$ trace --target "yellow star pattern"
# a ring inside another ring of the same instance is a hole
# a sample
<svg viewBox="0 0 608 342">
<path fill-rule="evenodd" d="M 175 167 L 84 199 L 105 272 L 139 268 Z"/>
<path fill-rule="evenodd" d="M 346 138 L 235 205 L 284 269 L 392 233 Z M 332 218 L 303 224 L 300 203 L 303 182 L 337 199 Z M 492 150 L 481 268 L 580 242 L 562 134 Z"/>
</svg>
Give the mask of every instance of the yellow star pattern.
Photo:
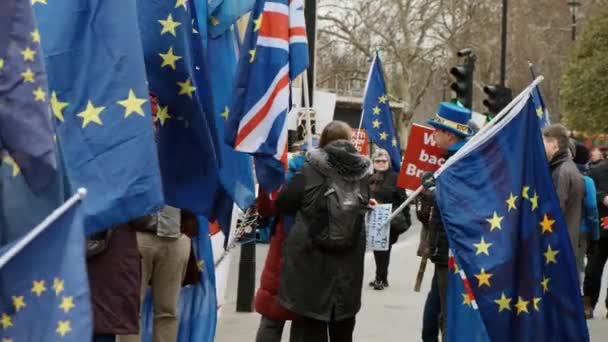
<svg viewBox="0 0 608 342">
<path fill-rule="evenodd" d="M 161 33 L 160 34 L 162 35 L 166 33 L 169 33 L 176 37 L 176 33 L 175 29 L 182 24 L 179 22 L 174 21 L 171 14 L 169 14 L 166 20 L 158 20 L 162 27 Z"/>
<path fill-rule="evenodd" d="M 52 111 L 55 117 L 59 120 L 63 122 L 64 121 L 63 110 L 65 108 L 69 105 L 67 102 L 63 102 L 59 101 L 55 92 L 52 92 L 51 97 L 50 103 Z"/>
<path fill-rule="evenodd" d="M 13 178 L 19 175 L 20 171 L 21 171 L 19 166 L 16 162 L 11 156 L 7 154 L 3 158 L 3 162 L 12 167 L 13 168 L 12 175 Z"/>
<path fill-rule="evenodd" d="M 529 186 L 524 186 L 522 189 L 522 198 L 529 199 L 528 193 L 530 188 Z"/>
<path fill-rule="evenodd" d="M 210 20 L 213 27 L 214 26 L 218 26 L 220 23 L 219 19 L 216 18 L 218 17 L 212 16 Z"/>
<path fill-rule="evenodd" d="M 381 124 L 381 122 L 379 120 L 375 119 L 372 123 L 374 128 L 379 128 Z"/>
<path fill-rule="evenodd" d="M 31 3 L 33 5 L 35 5 L 37 3 L 45 4 L 45 5 L 47 4 L 47 0 L 32 0 Z"/>
<path fill-rule="evenodd" d="M 42 281 L 33 281 L 33 286 L 31 290 L 31 292 L 35 293 L 38 297 L 40 297 L 42 293 L 46 291 L 45 283 L 43 279 Z"/>
<path fill-rule="evenodd" d="M 510 193 L 510 195 L 509 199 L 506 200 L 506 202 L 508 206 L 508 211 L 515 210 L 517 209 L 516 205 L 516 201 L 518 197 L 519 196 L 516 196 L 512 193 Z"/>
<path fill-rule="evenodd" d="M 263 14 L 261 14 L 258 18 L 254 20 L 254 31 L 259 31 L 259 30 L 261 27 L 263 20 Z"/>
<path fill-rule="evenodd" d="M 78 114 L 76 115 L 84 120 L 83 121 L 82 128 L 84 128 L 91 122 L 95 123 L 99 125 L 103 125 L 100 117 L 100 113 L 106 108 L 102 106 L 96 108 L 90 100 L 89 100 L 87 104 L 86 109 Z"/>
<path fill-rule="evenodd" d="M 549 287 L 548 285 L 550 280 L 551 279 L 544 276 L 543 275 L 543 280 L 541 281 L 541 285 L 543 289 L 543 293 L 545 293 L 549 291 Z"/>
<path fill-rule="evenodd" d="M 116 102 L 125 108 L 125 118 L 129 117 L 131 114 L 136 113 L 141 116 L 145 116 L 143 108 L 142 109 L 143 104 L 147 102 L 147 100 L 143 98 L 136 98 L 134 91 L 130 88 L 129 93 L 127 98 L 121 101 Z"/>
<path fill-rule="evenodd" d="M 0 321 L 0 326 L 1 324 L 4 330 L 5 330 L 13 325 L 11 317 L 5 313 L 3 313 L 1 318 Z"/>
<path fill-rule="evenodd" d="M 498 311 L 498 312 L 502 312 L 503 310 L 507 310 L 511 311 L 510 302 L 511 304 L 512 298 L 505 297 L 505 293 L 503 292 L 500 299 L 493 301 L 499 306 Z"/>
<path fill-rule="evenodd" d="M 53 289 L 55 292 L 56 296 L 58 296 L 64 289 L 64 281 L 58 278 L 54 278 L 53 285 Z"/>
<path fill-rule="evenodd" d="M 161 106 L 160 105 L 157 114 L 157 118 L 160 122 L 161 126 L 164 126 L 165 123 L 165 121 L 173 117 L 169 114 L 168 110 L 168 106 L 163 107 Z"/>
<path fill-rule="evenodd" d="M 30 33 L 30 34 L 32 41 L 36 43 L 40 43 L 40 34 L 38 29 L 37 29 Z"/>
<path fill-rule="evenodd" d="M 518 301 L 515 305 L 515 306 L 517 309 L 517 315 L 521 314 L 523 312 L 529 313 L 529 312 L 527 307 L 529 303 L 529 301 L 525 301 L 522 297 L 518 297 Z"/>
<path fill-rule="evenodd" d="M 552 227 L 555 222 L 555 220 L 550 220 L 547 214 L 545 214 L 542 221 L 541 220 L 540 224 L 542 231 L 540 232 L 544 234 L 546 232 L 553 233 L 553 227 Z"/>
<path fill-rule="evenodd" d="M 203 271 L 204 265 L 204 261 L 202 260 L 198 260 L 197 263 L 197 268 L 199 271 Z"/>
<path fill-rule="evenodd" d="M 378 98 L 379 103 L 385 104 L 387 101 L 387 96 L 385 95 L 383 95 Z"/>
<path fill-rule="evenodd" d="M 15 311 L 18 312 L 24 307 L 26 306 L 26 304 L 24 300 L 24 296 L 12 296 L 13 306 L 15 307 Z"/>
<path fill-rule="evenodd" d="M 63 297 L 62 300 L 61 304 L 58 306 L 66 313 L 70 312 L 69 311 L 75 307 L 73 300 L 73 297 Z"/>
<path fill-rule="evenodd" d="M 471 306 L 471 302 L 470 298 L 467 293 L 462 293 L 463 300 L 462 304 L 464 305 Z"/>
<path fill-rule="evenodd" d="M 69 320 L 67 321 L 59 321 L 58 324 L 56 331 L 59 335 L 63 337 L 69 332 L 72 330 L 71 327 L 70 321 Z"/>
<path fill-rule="evenodd" d="M 482 237 L 480 242 L 476 244 L 472 244 L 477 248 L 476 255 L 482 254 L 482 253 L 487 255 L 488 257 L 489 255 L 489 249 L 491 245 L 492 247 L 492 243 L 486 243 L 483 237 Z"/>
<path fill-rule="evenodd" d="M 190 78 L 183 82 L 177 82 L 177 83 L 180 88 L 179 94 L 177 95 L 187 95 L 191 98 L 192 98 L 192 94 L 196 89 L 196 87 L 192 86 Z"/>
<path fill-rule="evenodd" d="M 454 274 L 458 274 L 459 272 L 459 268 L 457 264 L 455 262 L 454 265 Z"/>
<path fill-rule="evenodd" d="M 168 51 L 164 54 L 163 53 L 159 53 L 159 55 L 162 59 L 163 61 L 161 65 L 161 68 L 167 66 L 171 67 L 174 70 L 176 70 L 176 62 L 182 58 L 181 56 L 175 55 L 173 51 L 173 47 L 170 47 Z"/>
<path fill-rule="evenodd" d="M 474 275 L 478 280 L 478 287 L 481 287 L 482 285 L 486 285 L 491 288 L 490 279 L 493 275 L 490 273 L 486 273 L 484 269 L 482 268 L 480 273 L 475 275 Z"/>
<path fill-rule="evenodd" d="M 537 116 L 541 119 L 543 118 L 544 112 L 542 108 L 542 107 L 539 106 L 536 110 L 536 112 Z"/>
<path fill-rule="evenodd" d="M 228 119 L 230 112 L 229 107 L 226 106 L 224 112 L 223 111 L 220 115 L 224 120 L 228 120 Z"/>
<path fill-rule="evenodd" d="M 377 106 L 376 105 L 373 109 L 373 114 L 375 115 L 379 115 L 381 111 L 381 109 Z"/>
<path fill-rule="evenodd" d="M 175 8 L 177 8 L 181 6 L 183 6 L 186 11 L 187 9 L 187 0 L 176 0 Z"/>
<path fill-rule="evenodd" d="M 490 231 L 492 231 L 495 229 L 501 229 L 501 221 L 502 221 L 504 217 L 500 216 L 498 216 L 497 212 L 494 212 L 492 218 L 486 220 L 490 225 Z"/>
<path fill-rule="evenodd" d="M 0 58 L 0 69 L 1 71 L 4 67 L 4 59 Z"/>
<path fill-rule="evenodd" d="M 33 92 L 34 97 L 37 102 L 44 102 L 46 98 L 46 94 L 42 87 L 37 87 Z"/>
<path fill-rule="evenodd" d="M 26 47 L 26 49 L 21 52 L 21 53 L 23 57 L 24 61 L 32 61 L 32 63 L 35 59 L 35 57 L 36 51 L 33 50 L 28 47 Z"/>
<path fill-rule="evenodd" d="M 256 50 L 255 49 L 251 49 L 250 51 L 249 49 L 250 59 L 250 63 L 253 63 L 255 59 L 256 54 Z"/>
<path fill-rule="evenodd" d="M 559 250 L 552 250 L 550 245 L 549 244 L 547 250 L 544 254 L 544 255 L 546 259 L 546 264 L 555 263 L 556 263 L 556 257 L 559 252 Z"/>
<path fill-rule="evenodd" d="M 25 72 L 21 73 L 21 74 L 23 78 L 24 82 L 34 83 L 35 81 L 34 77 L 35 75 L 29 67 Z"/>
<path fill-rule="evenodd" d="M 529 199 L 531 203 L 531 210 L 534 211 L 537 207 L 538 209 L 538 201 L 539 199 L 537 193 L 535 192 L 533 197 L 532 197 Z"/>
<path fill-rule="evenodd" d="M 389 135 L 385 132 L 381 132 L 383 133 L 380 133 L 380 140 L 387 140 L 388 136 Z"/>
<path fill-rule="evenodd" d="M 536 297 L 533 298 L 533 302 L 534 310 L 536 310 L 538 313 L 539 309 L 538 304 L 540 303 L 541 299 L 542 298 Z"/>
</svg>

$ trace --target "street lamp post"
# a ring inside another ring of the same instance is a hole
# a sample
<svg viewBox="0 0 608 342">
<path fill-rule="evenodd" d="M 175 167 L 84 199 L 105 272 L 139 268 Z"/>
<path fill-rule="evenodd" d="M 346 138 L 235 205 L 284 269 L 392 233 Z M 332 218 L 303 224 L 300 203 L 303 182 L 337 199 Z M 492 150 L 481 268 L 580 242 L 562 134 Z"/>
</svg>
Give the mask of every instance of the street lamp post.
<svg viewBox="0 0 608 342">
<path fill-rule="evenodd" d="M 582 3 L 578 0 L 571 0 L 567 3 L 570 9 L 572 21 L 571 28 L 572 26 L 572 41 L 576 41 L 576 31 L 577 21 L 576 23 L 578 9 Z"/>
</svg>

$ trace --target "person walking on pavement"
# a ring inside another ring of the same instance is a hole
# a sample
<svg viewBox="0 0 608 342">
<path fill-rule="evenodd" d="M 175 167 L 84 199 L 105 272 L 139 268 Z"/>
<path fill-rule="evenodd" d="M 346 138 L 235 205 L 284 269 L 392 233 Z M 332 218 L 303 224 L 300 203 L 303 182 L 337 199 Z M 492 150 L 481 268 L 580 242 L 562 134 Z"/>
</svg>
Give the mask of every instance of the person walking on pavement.
<svg viewBox="0 0 608 342">
<path fill-rule="evenodd" d="M 446 160 L 456 153 L 465 143 L 467 137 L 471 136 L 473 132 L 468 124 L 471 119 L 471 114 L 470 110 L 451 103 L 444 103 L 439 104 L 439 109 L 435 117 L 427 122 L 430 125 L 435 128 L 433 137 L 437 147 L 446 150 L 445 158 Z M 447 235 L 445 231 L 439 209 L 435 200 L 430 210 L 429 227 L 429 234 L 428 234 L 430 258 L 435 266 L 435 270 L 434 277 L 436 277 L 441 309 L 439 320 L 443 339 L 445 342 L 445 329 L 447 309 L 447 293 L 449 245 Z M 432 172 L 426 172 L 422 178 L 422 185 L 428 191 L 433 192 L 435 187 L 435 180 Z"/>
<path fill-rule="evenodd" d="M 319 143 L 319 148 L 309 152 L 304 166 L 282 190 L 275 203 L 281 214 L 295 216 L 295 222 L 285 240 L 279 297 L 279 304 L 300 316 L 291 325 L 290 342 L 351 342 L 355 323 L 355 317 L 361 307 L 365 246 L 364 213 L 377 203 L 371 199 L 367 179 L 372 172 L 371 161 L 367 157 L 360 155 L 350 141 L 352 134 L 351 128 L 344 122 L 333 121 L 324 128 Z"/>
<path fill-rule="evenodd" d="M 383 149 L 376 149 L 372 158 L 374 170 L 374 174 L 370 177 L 369 181 L 372 198 L 376 199 L 381 204 L 388 203 L 392 204 L 392 211 L 397 208 L 405 201 L 406 195 L 405 190 L 396 187 L 398 174 L 390 167 L 390 157 L 388 152 Z M 376 274 L 375 279 L 369 285 L 376 290 L 381 290 L 389 286 L 388 279 L 388 270 L 392 246 L 398 239 L 401 234 L 408 230 L 411 225 L 411 219 L 409 210 L 407 208 L 392 220 L 390 225 L 389 246 L 388 251 L 374 251 L 374 255 L 376 267 Z"/>
</svg>

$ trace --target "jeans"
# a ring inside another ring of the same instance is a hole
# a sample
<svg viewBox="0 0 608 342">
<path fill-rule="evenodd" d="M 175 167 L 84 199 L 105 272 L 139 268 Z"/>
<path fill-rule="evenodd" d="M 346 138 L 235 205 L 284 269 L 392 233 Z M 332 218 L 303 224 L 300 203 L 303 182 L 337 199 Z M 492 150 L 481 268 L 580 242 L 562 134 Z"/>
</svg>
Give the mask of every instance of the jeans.
<svg viewBox="0 0 608 342">
<path fill-rule="evenodd" d="M 430 291 L 427 296 L 424 308 L 423 318 L 422 339 L 423 342 L 439 342 L 439 317 L 441 308 L 436 275 L 433 275 Z"/>
</svg>

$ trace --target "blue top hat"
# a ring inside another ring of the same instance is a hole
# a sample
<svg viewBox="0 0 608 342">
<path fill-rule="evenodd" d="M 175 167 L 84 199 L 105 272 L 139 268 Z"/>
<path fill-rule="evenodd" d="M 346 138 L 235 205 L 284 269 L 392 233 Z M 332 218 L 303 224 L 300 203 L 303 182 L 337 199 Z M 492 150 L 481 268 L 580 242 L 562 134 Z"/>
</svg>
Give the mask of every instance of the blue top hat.
<svg viewBox="0 0 608 342">
<path fill-rule="evenodd" d="M 461 137 L 467 137 L 472 135 L 473 133 L 468 123 L 471 119 L 471 112 L 469 109 L 461 107 L 455 104 L 446 102 L 440 103 L 438 112 L 434 118 L 427 121 L 428 124 L 436 128 L 451 132 Z"/>
</svg>

